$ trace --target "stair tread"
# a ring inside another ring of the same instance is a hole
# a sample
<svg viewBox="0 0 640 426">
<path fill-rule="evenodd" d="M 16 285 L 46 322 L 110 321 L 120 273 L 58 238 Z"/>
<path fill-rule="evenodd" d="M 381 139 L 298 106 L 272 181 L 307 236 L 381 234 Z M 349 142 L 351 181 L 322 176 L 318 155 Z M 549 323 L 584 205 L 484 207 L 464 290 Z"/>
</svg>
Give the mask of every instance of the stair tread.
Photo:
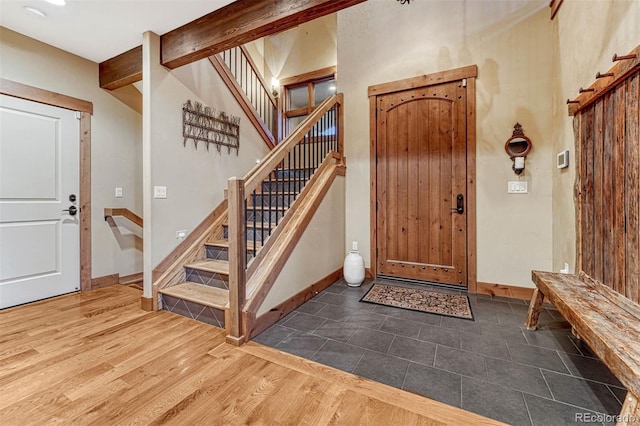
<svg viewBox="0 0 640 426">
<path fill-rule="evenodd" d="M 228 248 L 229 246 L 229 241 L 226 239 L 223 240 L 222 239 L 218 240 L 209 241 L 205 243 L 206 245 L 222 247 Z M 254 245 L 252 241 L 247 241 L 247 248 L 252 249 Z M 262 245 L 259 242 L 256 242 L 256 245 L 259 249 Z"/>
<path fill-rule="evenodd" d="M 191 282 L 184 282 L 179 284 L 161 289 L 160 288 L 159 293 L 218 309 L 226 310 L 229 299 L 229 294 L 228 290 L 208 286 Z"/>
<path fill-rule="evenodd" d="M 225 260 L 221 260 L 208 259 L 192 262 L 184 266 L 188 268 L 202 270 L 206 271 L 225 275 L 229 275 L 229 263 Z"/>
</svg>

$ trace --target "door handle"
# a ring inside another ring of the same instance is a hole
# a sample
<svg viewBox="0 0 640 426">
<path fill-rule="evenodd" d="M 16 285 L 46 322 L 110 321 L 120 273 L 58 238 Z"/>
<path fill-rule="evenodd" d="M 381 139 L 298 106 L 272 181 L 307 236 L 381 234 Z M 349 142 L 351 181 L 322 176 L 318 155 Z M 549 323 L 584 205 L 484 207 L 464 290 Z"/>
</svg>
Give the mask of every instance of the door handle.
<svg viewBox="0 0 640 426">
<path fill-rule="evenodd" d="M 449 210 L 454 211 L 455 211 L 459 214 L 463 214 L 464 212 L 464 198 L 463 194 L 458 194 L 456 198 L 456 207 Z"/>
<path fill-rule="evenodd" d="M 77 207 L 76 207 L 72 205 L 67 209 L 61 210 L 64 212 L 68 212 L 70 216 L 74 216 L 76 215 L 78 211 Z"/>
</svg>

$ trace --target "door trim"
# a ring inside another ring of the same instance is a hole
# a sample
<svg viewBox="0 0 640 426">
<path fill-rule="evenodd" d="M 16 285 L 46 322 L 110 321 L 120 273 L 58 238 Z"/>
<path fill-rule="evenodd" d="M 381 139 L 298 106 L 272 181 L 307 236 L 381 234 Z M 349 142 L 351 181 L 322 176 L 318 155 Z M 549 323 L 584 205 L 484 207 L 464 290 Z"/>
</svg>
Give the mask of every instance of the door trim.
<svg viewBox="0 0 640 426">
<path fill-rule="evenodd" d="M 368 89 L 370 109 L 370 247 L 371 271 L 375 280 L 377 269 L 376 265 L 377 237 L 376 211 L 377 175 L 376 157 L 377 147 L 377 96 L 400 91 L 460 80 L 467 79 L 467 178 L 466 186 L 467 192 L 467 276 L 467 290 L 472 293 L 477 293 L 477 264 L 476 241 L 476 188 L 475 184 L 476 166 L 476 93 L 475 81 L 477 74 L 477 65 L 474 65 L 420 76 L 371 86 Z"/>
<path fill-rule="evenodd" d="M 79 139 L 80 145 L 79 149 L 80 153 L 79 164 L 80 172 L 80 187 L 79 191 L 80 201 L 80 271 L 81 291 L 91 290 L 92 265 L 91 236 L 91 225 L 91 115 L 94 111 L 92 102 L 87 101 L 1 78 L 0 79 L 0 94 L 70 110 L 80 112 L 80 132 Z"/>
</svg>

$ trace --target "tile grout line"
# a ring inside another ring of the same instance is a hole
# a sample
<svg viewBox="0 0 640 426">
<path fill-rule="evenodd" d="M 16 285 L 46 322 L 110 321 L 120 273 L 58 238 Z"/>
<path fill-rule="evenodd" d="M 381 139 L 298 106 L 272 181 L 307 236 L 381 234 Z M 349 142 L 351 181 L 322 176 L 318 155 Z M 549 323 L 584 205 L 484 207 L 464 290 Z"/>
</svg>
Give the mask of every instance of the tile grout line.
<svg viewBox="0 0 640 426">
<path fill-rule="evenodd" d="M 524 404 L 527 411 L 528 416 L 532 426 L 535 426 L 531 413 L 526 400 L 524 393 L 521 393 Z"/>
</svg>

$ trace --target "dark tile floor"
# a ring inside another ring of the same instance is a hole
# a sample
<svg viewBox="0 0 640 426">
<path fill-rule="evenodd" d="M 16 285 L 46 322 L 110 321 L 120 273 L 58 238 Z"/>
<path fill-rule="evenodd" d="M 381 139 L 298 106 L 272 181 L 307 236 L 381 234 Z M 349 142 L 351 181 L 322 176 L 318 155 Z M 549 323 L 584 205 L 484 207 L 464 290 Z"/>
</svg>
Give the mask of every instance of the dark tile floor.
<svg viewBox="0 0 640 426">
<path fill-rule="evenodd" d="M 526 301 L 478 295 L 469 295 L 475 319 L 471 321 L 359 302 L 372 284 L 368 279 L 360 288 L 349 288 L 344 281 L 340 280 L 253 339 L 257 342 L 367 378 L 429 397 L 454 406 L 514 425 L 562 425 L 579 424 L 590 415 L 590 424 L 615 424 L 615 419 L 593 414 L 600 413 L 614 416 L 619 414 L 625 391 L 621 384 L 593 354 L 585 344 L 571 336 L 570 327 L 552 306 L 547 306 L 540 315 L 539 330 L 532 332 L 523 327 L 528 305 Z M 411 287 L 460 292 L 430 286 L 383 280 L 378 281 Z"/>
</svg>

